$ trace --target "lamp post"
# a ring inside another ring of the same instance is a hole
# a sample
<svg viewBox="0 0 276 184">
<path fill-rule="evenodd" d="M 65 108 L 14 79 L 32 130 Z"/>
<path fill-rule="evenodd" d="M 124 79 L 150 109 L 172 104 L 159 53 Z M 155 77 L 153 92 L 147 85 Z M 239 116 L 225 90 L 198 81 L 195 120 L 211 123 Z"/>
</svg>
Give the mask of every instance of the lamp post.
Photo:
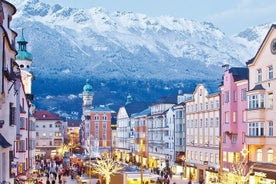
<svg viewBox="0 0 276 184">
<path fill-rule="evenodd" d="M 140 139 L 140 170 L 141 180 L 141 184 L 143 184 L 143 152 L 142 154 L 143 148 L 143 139 Z"/>
</svg>

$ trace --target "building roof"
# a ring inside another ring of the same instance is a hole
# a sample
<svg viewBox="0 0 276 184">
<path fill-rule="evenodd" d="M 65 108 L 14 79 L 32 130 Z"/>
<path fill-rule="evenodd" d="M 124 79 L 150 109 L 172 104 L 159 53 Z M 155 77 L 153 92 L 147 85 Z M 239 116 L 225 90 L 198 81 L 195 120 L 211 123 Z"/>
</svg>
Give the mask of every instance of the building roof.
<svg viewBox="0 0 276 184">
<path fill-rule="evenodd" d="M 34 114 L 34 117 L 38 120 L 61 120 L 61 119 L 58 114 L 54 114 L 48 111 L 44 110 L 38 110 L 40 111 L 36 111 Z"/>
<path fill-rule="evenodd" d="M 67 126 L 70 127 L 80 127 L 81 122 L 82 124 L 81 120 L 67 120 Z"/>
<path fill-rule="evenodd" d="M 246 64 L 248 65 L 253 63 L 256 57 L 259 53 L 261 49 L 265 43 L 265 42 L 269 35 L 272 29 L 276 29 L 276 24 L 272 24 L 263 41 L 256 54 L 253 58 L 247 61 Z"/>
<path fill-rule="evenodd" d="M 147 108 L 140 112 L 131 114 L 131 117 L 135 117 L 144 116 L 150 115 L 151 113 L 150 107 Z"/>
<path fill-rule="evenodd" d="M 148 108 L 148 104 L 145 102 L 132 102 L 130 103 L 126 105 L 125 104 L 125 109 L 128 115 L 129 118 L 131 115 L 131 114 L 140 112 L 145 109 Z"/>
<path fill-rule="evenodd" d="M 0 146 L 4 148 L 8 148 L 8 147 L 12 146 L 4 137 L 0 132 Z"/>
<path fill-rule="evenodd" d="M 233 77 L 235 82 L 238 81 L 246 79 L 250 78 L 249 77 L 249 72 L 248 68 L 242 67 L 233 67 L 229 69 L 229 73 L 232 73 Z"/>
<path fill-rule="evenodd" d="M 263 86 L 261 85 L 263 84 L 259 84 L 257 85 L 252 89 L 248 91 L 262 90 L 265 90 Z"/>
<path fill-rule="evenodd" d="M 109 107 L 104 105 L 102 105 L 95 107 L 91 108 L 91 112 L 111 112 L 112 111 Z"/>
</svg>

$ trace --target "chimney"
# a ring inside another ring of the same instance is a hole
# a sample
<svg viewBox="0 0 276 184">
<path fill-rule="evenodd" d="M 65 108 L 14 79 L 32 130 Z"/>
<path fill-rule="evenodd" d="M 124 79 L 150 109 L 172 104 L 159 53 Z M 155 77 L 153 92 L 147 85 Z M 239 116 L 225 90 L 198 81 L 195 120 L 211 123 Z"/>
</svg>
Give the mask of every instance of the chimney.
<svg viewBox="0 0 276 184">
<path fill-rule="evenodd" d="M 229 64 L 225 64 L 221 66 L 223 67 L 222 68 L 223 72 L 225 72 L 229 70 Z"/>
</svg>

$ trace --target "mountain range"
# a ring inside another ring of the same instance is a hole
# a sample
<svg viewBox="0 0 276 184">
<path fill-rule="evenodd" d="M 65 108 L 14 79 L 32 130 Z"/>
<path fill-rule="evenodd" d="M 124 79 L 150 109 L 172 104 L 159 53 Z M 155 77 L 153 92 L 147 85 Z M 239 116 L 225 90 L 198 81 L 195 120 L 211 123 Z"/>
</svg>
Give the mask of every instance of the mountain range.
<svg viewBox="0 0 276 184">
<path fill-rule="evenodd" d="M 63 116 L 70 117 L 79 116 L 81 112 L 81 99 L 78 94 L 82 92 L 82 88 L 87 78 L 91 79 L 95 93 L 94 104 L 104 104 L 113 105 L 115 109 L 124 104 L 126 96 L 130 93 L 136 100 L 153 103 L 164 95 L 175 93 L 180 89 L 186 92 L 192 92 L 197 83 L 205 83 L 216 89 L 221 79 L 222 73 L 221 67 L 224 63 L 233 66 L 245 66 L 245 62 L 254 57 L 272 23 L 251 27 L 234 35 L 227 35 L 210 22 L 200 22 L 183 18 L 176 18 L 169 16 L 152 17 L 142 14 L 131 12 L 109 12 L 103 8 L 97 7 L 86 9 L 79 9 L 61 6 L 57 4 L 52 6 L 37 0 L 10 0 L 9 2 L 15 5 L 17 11 L 13 18 L 11 26 L 20 36 L 23 28 L 25 38 L 28 42 L 27 49 L 33 56 L 32 72 L 36 79 L 33 84 L 33 89 L 37 108 L 51 110 L 59 113 Z"/>
</svg>

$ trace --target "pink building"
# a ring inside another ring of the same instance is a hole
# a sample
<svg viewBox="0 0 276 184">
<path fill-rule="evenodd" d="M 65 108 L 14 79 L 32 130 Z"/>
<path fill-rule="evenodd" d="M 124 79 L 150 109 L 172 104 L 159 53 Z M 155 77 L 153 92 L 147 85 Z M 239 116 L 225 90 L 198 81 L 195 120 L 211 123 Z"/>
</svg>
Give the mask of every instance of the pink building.
<svg viewBox="0 0 276 184">
<path fill-rule="evenodd" d="M 247 107 L 247 97 L 246 93 L 248 88 L 248 68 L 240 68 L 234 67 L 229 69 L 229 65 L 225 65 L 225 70 L 223 78 L 223 82 L 220 87 L 221 93 L 221 121 L 222 159 L 222 170 L 231 172 L 231 168 L 235 163 L 240 161 L 241 157 L 241 150 L 243 149 L 245 141 L 245 137 L 247 130 L 246 115 L 245 111 Z"/>
</svg>

